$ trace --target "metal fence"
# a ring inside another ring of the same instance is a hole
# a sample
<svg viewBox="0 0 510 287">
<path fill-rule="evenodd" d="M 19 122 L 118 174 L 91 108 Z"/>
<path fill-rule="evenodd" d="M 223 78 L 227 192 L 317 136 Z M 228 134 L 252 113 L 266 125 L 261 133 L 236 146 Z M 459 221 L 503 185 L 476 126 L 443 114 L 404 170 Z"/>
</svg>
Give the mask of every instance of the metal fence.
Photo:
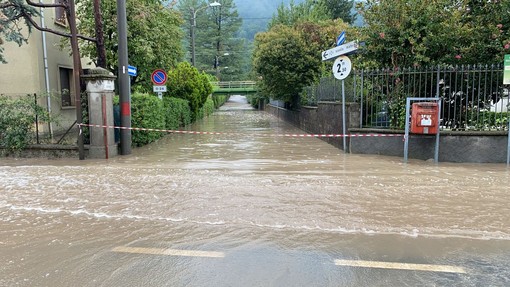
<svg viewBox="0 0 510 287">
<path fill-rule="evenodd" d="M 395 69 L 363 70 L 354 72 L 345 82 L 346 101 L 358 102 L 360 106 L 361 117 L 359 126 L 366 127 L 392 128 L 403 129 L 405 124 L 405 105 L 407 97 L 440 98 L 442 102 L 441 119 L 440 125 L 442 130 L 508 130 L 509 107 L 509 87 L 503 87 L 503 65 L 479 65 L 472 66 L 437 67 Z M 301 105 L 316 105 L 318 101 L 341 101 L 341 82 L 332 78 L 324 78 L 318 85 L 305 88 L 301 96 Z"/>
</svg>

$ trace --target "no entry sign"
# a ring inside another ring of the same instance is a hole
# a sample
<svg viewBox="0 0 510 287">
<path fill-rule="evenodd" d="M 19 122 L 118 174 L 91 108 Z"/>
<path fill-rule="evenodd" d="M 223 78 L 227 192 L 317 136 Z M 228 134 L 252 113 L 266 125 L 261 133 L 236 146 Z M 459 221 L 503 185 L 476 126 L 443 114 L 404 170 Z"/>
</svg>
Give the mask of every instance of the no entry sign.
<svg viewBox="0 0 510 287">
<path fill-rule="evenodd" d="M 166 83 L 167 79 L 167 75 L 165 71 L 161 69 L 158 69 L 154 71 L 151 76 L 151 79 L 154 85 L 163 85 Z"/>
</svg>

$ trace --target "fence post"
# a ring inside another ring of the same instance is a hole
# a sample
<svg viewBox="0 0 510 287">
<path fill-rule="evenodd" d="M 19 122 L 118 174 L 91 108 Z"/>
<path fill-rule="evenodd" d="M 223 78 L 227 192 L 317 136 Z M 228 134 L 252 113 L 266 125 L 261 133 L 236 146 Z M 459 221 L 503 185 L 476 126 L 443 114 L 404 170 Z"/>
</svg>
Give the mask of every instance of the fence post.
<svg viewBox="0 0 510 287">
<path fill-rule="evenodd" d="M 510 118 L 507 117 L 508 123 L 508 139 L 507 156 L 507 167 L 510 167 Z"/>
<path fill-rule="evenodd" d="M 361 73 L 361 79 L 360 96 L 360 126 L 358 127 L 362 128 L 363 126 L 363 94 L 364 76 L 364 71 L 362 68 Z"/>
<path fill-rule="evenodd" d="M 37 99 L 37 95 L 38 94 L 34 93 L 34 107 L 35 117 L 36 135 L 36 143 L 39 144 L 40 144 L 39 133 L 39 126 L 38 117 L 38 113 L 37 104 L 38 106 Z"/>
</svg>

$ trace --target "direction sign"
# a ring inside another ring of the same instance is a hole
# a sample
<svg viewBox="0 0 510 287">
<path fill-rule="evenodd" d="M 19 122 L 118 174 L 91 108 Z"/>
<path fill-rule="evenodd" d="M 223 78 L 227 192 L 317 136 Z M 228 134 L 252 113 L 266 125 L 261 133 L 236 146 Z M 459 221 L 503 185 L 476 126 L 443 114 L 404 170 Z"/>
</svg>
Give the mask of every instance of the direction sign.
<svg viewBox="0 0 510 287">
<path fill-rule="evenodd" d="M 137 68 L 133 66 L 128 65 L 128 75 L 131 76 L 137 76 Z"/>
<path fill-rule="evenodd" d="M 359 48 L 359 45 L 357 41 L 352 41 L 340 46 L 322 52 L 322 61 L 326 61 L 332 59 L 333 59 L 339 56 L 344 55 L 351 53 L 355 51 Z"/>
<path fill-rule="evenodd" d="M 352 68 L 352 64 L 350 59 L 346 56 L 339 56 L 334 62 L 332 69 L 335 78 L 342 80 L 346 78 L 350 73 Z"/>
<path fill-rule="evenodd" d="M 504 58 L 504 69 L 503 84 L 506 85 L 510 85 L 510 54 L 506 54 Z"/>
<path fill-rule="evenodd" d="M 167 79 L 167 75 L 165 71 L 161 69 L 158 69 L 154 71 L 151 76 L 151 79 L 154 85 L 163 85 L 166 83 Z"/>
</svg>

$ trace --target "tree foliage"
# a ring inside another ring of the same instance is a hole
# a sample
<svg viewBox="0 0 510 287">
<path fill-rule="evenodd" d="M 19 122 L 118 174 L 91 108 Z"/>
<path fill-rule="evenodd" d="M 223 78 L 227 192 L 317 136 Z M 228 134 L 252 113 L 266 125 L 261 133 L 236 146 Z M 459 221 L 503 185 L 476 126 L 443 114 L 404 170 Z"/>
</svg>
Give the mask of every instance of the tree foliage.
<svg viewBox="0 0 510 287">
<path fill-rule="evenodd" d="M 253 60 L 254 67 L 259 77 L 259 84 L 262 94 L 274 99 L 282 100 L 293 104 L 297 104 L 302 88 L 309 85 L 319 78 L 325 68 L 321 62 L 320 51 L 328 49 L 341 29 L 347 29 L 346 24 L 340 21 L 330 21 L 320 24 L 309 22 L 301 22 L 293 26 L 278 25 L 271 28 L 268 32 L 260 33 L 256 36 Z"/>
<path fill-rule="evenodd" d="M 6 63 L 6 60 L 3 55 L 4 49 L 2 46 L 4 44 L 4 40 L 14 42 L 20 46 L 28 41 L 28 35 L 31 31 L 32 27 L 25 16 L 34 17 L 40 15 L 35 8 L 30 6 L 23 0 L 0 0 L 0 63 Z M 28 34 L 23 34 L 23 28 L 28 27 Z"/>
<path fill-rule="evenodd" d="M 179 9 L 187 20 L 181 27 L 191 36 L 191 24 L 193 21 L 193 11 L 195 11 L 196 18 L 195 37 L 195 49 L 196 61 L 195 65 L 199 71 L 204 71 L 211 75 L 217 76 L 218 80 L 227 81 L 245 79 L 245 71 L 243 68 L 249 62 L 249 58 L 245 51 L 246 44 L 239 34 L 242 23 L 233 0 L 217 0 L 222 6 L 214 7 L 208 7 L 208 2 L 201 0 L 184 0 L 179 3 Z M 191 39 L 188 38 L 183 44 L 189 52 L 187 55 L 191 59 Z"/>
<path fill-rule="evenodd" d="M 351 24 L 355 19 L 355 15 L 352 14 L 353 4 L 353 0 L 306 0 L 298 4 L 293 1 L 287 6 L 283 3 L 277 8 L 277 12 L 273 17 L 269 24 L 270 28 L 276 25 L 281 24 L 291 26 L 301 21 L 317 22 L 326 20 L 341 19 L 343 22 Z"/>
<path fill-rule="evenodd" d="M 373 61 L 377 66 L 387 66 L 400 67 L 442 63 L 451 64 L 490 63 L 501 60 L 505 52 L 510 48 L 508 11 L 510 5 L 508 1 L 475 1 L 465 0 L 452 2 L 448 0 L 429 1 L 411 0 L 380 1 L 370 0 L 358 3 L 359 12 L 363 15 L 367 25 L 362 32 L 366 36 L 367 48 L 366 58 Z"/>
<path fill-rule="evenodd" d="M 206 101 L 208 96 L 212 93 L 212 87 L 208 80 L 208 76 L 203 72 L 199 73 L 197 69 L 193 67 L 187 62 L 184 62 L 177 65 L 177 67 L 169 73 L 167 82 L 168 92 L 165 96 L 180 98 L 188 101 L 192 112 L 192 120 L 196 119 L 199 111 Z"/>
<path fill-rule="evenodd" d="M 129 61 L 130 65 L 136 66 L 138 70 L 138 76 L 132 78 L 132 85 L 134 90 L 146 92 L 150 92 L 152 88 L 150 77 L 153 70 L 160 68 L 168 70 L 175 66 L 183 55 L 181 46 L 182 32 L 178 27 L 183 23 L 178 11 L 164 6 L 161 0 L 144 0 L 142 1 L 126 1 L 126 9 L 128 20 L 128 41 Z M 117 74 L 118 67 L 117 8 L 115 0 L 101 0 L 101 7 L 103 18 L 103 29 L 105 37 L 105 43 L 107 58 L 107 68 Z M 95 29 L 92 0 L 79 0 L 77 12 L 80 21 L 78 30 L 93 36 Z M 96 44 L 82 42 L 81 51 L 95 62 L 97 58 Z"/>
<path fill-rule="evenodd" d="M 329 15 L 331 19 L 342 19 L 344 23 L 352 24 L 356 19 L 356 15 L 352 13 L 354 6 L 354 0 L 318 0 L 317 2 L 322 4 L 326 8 Z"/>
</svg>

